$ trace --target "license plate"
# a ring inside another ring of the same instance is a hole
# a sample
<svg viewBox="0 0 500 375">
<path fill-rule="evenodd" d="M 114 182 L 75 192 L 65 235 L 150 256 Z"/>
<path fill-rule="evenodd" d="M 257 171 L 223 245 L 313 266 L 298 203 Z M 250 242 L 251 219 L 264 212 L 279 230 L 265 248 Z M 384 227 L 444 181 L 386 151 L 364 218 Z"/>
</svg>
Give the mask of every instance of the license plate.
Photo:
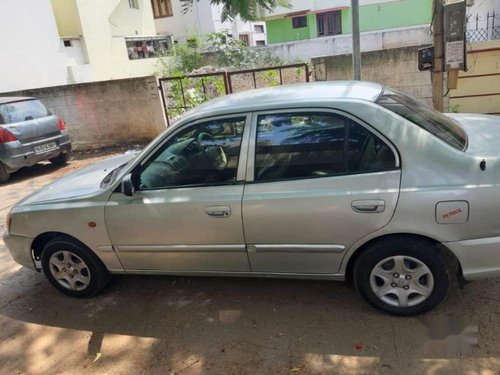
<svg viewBox="0 0 500 375">
<path fill-rule="evenodd" d="M 36 154 L 40 154 L 54 150 L 58 148 L 56 142 L 51 142 L 46 144 L 38 146 L 35 146 L 35 152 Z"/>
</svg>

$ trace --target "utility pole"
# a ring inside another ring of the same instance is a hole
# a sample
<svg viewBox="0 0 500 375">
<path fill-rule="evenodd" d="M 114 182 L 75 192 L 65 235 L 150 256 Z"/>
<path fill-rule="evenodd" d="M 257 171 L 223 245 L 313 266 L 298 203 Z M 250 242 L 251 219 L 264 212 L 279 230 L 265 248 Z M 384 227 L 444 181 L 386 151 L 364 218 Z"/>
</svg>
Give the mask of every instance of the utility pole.
<svg viewBox="0 0 500 375">
<path fill-rule="evenodd" d="M 444 102 L 443 77 L 444 77 L 443 70 L 444 66 L 443 62 L 444 56 L 444 45 L 443 41 L 444 37 L 443 12 L 444 0 L 433 0 L 432 18 L 433 22 L 432 29 L 433 33 L 434 55 L 434 69 L 431 76 L 432 78 L 433 104 L 434 108 L 438 111 L 443 112 L 444 107 L 443 102 Z"/>
<path fill-rule="evenodd" d="M 353 76 L 353 80 L 361 80 L 361 61 L 360 38 L 359 11 L 359 0 L 351 0 L 352 18 L 352 46 Z"/>
</svg>

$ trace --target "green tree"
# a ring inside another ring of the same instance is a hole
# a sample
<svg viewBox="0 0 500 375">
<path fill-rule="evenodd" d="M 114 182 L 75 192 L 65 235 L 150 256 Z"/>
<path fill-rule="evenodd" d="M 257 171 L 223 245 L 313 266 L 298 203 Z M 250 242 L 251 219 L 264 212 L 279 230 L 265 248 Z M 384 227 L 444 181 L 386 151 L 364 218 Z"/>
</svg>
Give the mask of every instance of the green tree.
<svg viewBox="0 0 500 375">
<path fill-rule="evenodd" d="M 274 10 L 277 6 L 290 7 L 290 5 L 287 0 L 210 0 L 212 5 L 222 6 L 221 20 L 223 21 L 234 19 L 237 15 L 244 21 L 253 21 L 259 18 L 259 9 L 270 11 Z M 183 10 L 185 13 L 189 11 L 193 5 L 194 1 L 201 1 L 199 0 L 181 0 L 183 6 Z"/>
<path fill-rule="evenodd" d="M 264 67 L 283 64 L 282 60 L 276 57 L 272 56 L 270 52 L 252 49 L 247 47 L 241 40 L 228 37 L 226 32 L 216 32 L 207 34 L 207 46 L 210 51 L 215 53 L 217 65 L 220 68 L 236 69 Z"/>
</svg>

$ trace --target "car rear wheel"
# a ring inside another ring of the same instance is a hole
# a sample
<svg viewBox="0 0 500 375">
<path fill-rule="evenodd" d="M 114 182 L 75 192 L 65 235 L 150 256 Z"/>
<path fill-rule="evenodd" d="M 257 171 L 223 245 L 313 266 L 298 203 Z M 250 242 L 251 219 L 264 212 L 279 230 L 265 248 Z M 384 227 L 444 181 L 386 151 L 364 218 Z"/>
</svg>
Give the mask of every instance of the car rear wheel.
<svg viewBox="0 0 500 375">
<path fill-rule="evenodd" d="M 43 272 L 52 285 L 65 294 L 74 297 L 89 297 L 98 294 L 106 285 L 109 279 L 109 273 L 98 257 L 85 247 L 76 241 L 62 237 L 51 240 L 47 243 L 42 251 L 41 260 Z"/>
<path fill-rule="evenodd" d="M 51 163 L 57 166 L 65 165 L 66 164 L 70 161 L 71 157 L 72 156 L 68 153 L 62 153 L 57 156 L 57 157 L 50 159 L 49 160 Z"/>
<path fill-rule="evenodd" d="M 10 173 L 8 171 L 5 165 L 0 162 L 0 183 L 3 183 L 8 181 L 10 177 Z"/>
<path fill-rule="evenodd" d="M 354 280 L 357 288 L 364 299 L 373 306 L 394 315 L 410 316 L 426 312 L 434 308 L 445 298 L 449 282 L 447 267 L 440 253 L 433 243 L 424 239 L 391 239 L 379 241 L 362 253 L 356 261 L 354 269 Z"/>
</svg>

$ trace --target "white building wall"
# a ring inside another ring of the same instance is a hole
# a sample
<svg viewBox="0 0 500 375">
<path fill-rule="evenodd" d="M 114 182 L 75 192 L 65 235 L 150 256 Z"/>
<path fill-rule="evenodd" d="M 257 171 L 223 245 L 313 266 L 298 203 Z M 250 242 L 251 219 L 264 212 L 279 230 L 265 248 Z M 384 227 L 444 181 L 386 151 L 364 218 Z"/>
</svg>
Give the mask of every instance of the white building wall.
<svg viewBox="0 0 500 375">
<path fill-rule="evenodd" d="M 65 84 L 67 79 L 66 56 L 58 34 L 57 28 L 51 5 L 50 0 L 0 0 L 0 34 L 1 38 L 0 79 L 0 92 L 4 92 Z"/>
<path fill-rule="evenodd" d="M 264 32 L 260 33 L 260 32 L 255 31 L 255 27 L 254 30 L 254 31 L 252 35 L 253 39 L 253 44 L 251 45 L 256 46 L 260 44 L 257 42 L 261 41 L 265 43 L 263 44 L 267 44 L 267 34 L 265 22 L 257 22 L 252 26 L 259 25 L 263 27 Z"/>
<path fill-rule="evenodd" d="M 160 35 L 173 35 L 174 40 L 180 42 L 184 42 L 191 37 L 195 36 L 199 36 L 200 24 L 200 19 L 197 13 L 192 10 L 184 14 L 182 11 L 182 6 L 181 2 L 177 0 L 172 0 L 172 10 L 173 16 L 155 19 L 156 32 Z M 195 0 L 193 7 L 203 7 L 203 2 L 196 2 Z M 211 12 L 205 15 L 206 18 L 211 18 Z"/>
<path fill-rule="evenodd" d="M 67 65 L 70 66 L 87 64 L 86 56 L 83 44 L 80 38 L 64 38 L 60 40 L 64 47 L 63 47 L 67 57 Z M 64 46 L 64 41 L 70 42 L 70 46 Z"/>
<path fill-rule="evenodd" d="M 205 11 L 211 14 L 211 18 L 207 16 L 203 17 L 207 20 L 206 21 L 212 24 L 211 28 L 202 29 L 202 34 L 205 34 L 208 30 L 212 29 L 217 32 L 223 32 L 227 31 L 233 35 L 237 33 L 237 29 L 235 23 L 226 21 L 222 23 L 221 16 L 222 10 L 222 6 L 213 6 L 209 5 L 209 1 L 205 0 L 206 1 L 200 1 L 200 5 L 202 3 L 206 5 L 206 9 L 199 9 L 198 12 L 202 17 L 206 14 L 201 12 Z"/>
<path fill-rule="evenodd" d="M 153 75 L 156 70 L 157 59 L 153 58 L 149 59 L 129 60 L 126 46 L 125 37 L 155 36 L 156 32 L 150 0 L 139 0 L 139 9 L 130 8 L 128 0 L 76 0 L 83 33 L 82 41 L 87 53 L 89 66 L 79 65 L 71 68 L 71 78 L 74 83 L 117 79 Z"/>
<path fill-rule="evenodd" d="M 249 46 L 256 46 L 258 41 L 262 41 L 267 45 L 267 38 L 266 33 L 265 22 L 245 22 L 240 19 L 236 19 L 234 23 L 234 29 L 237 30 L 233 33 L 235 37 L 239 37 L 240 35 L 244 34 L 248 35 L 249 39 Z M 257 25 L 263 27 L 264 33 L 257 32 L 255 26 Z"/>
<path fill-rule="evenodd" d="M 250 34 L 251 46 L 255 45 L 255 40 L 266 40 L 266 33 L 254 36 L 254 22 L 243 22 L 238 18 L 233 21 L 221 21 L 222 6 L 212 6 L 209 0 L 194 1 L 191 10 L 186 13 L 182 13 L 182 5 L 180 0 L 172 0 L 172 8 L 173 16 L 155 19 L 156 30 L 159 35 L 173 35 L 174 40 L 181 43 L 192 37 L 196 36 L 202 40 L 204 39 L 207 33 L 216 32 L 227 32 L 237 39 L 240 34 Z M 256 23 L 260 25 L 265 23 Z"/>
<path fill-rule="evenodd" d="M 141 35 L 152 36 L 156 35 L 156 31 L 152 13 L 152 6 L 150 0 L 138 0 L 139 9 L 130 8 L 128 0 L 118 0 L 118 4 L 116 6 L 109 15 L 108 22 L 113 36 L 134 36 Z M 117 0 L 106 0 L 103 2 L 116 2 Z"/>
</svg>

